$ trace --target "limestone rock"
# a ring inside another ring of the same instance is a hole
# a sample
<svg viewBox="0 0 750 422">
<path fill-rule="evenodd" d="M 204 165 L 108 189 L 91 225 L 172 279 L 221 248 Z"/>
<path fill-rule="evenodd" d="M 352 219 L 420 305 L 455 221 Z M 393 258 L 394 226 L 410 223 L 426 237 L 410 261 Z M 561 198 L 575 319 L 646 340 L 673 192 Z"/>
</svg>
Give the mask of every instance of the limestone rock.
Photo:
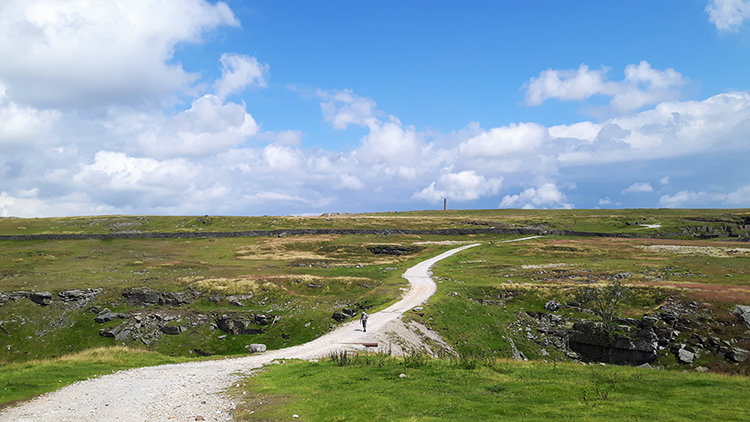
<svg viewBox="0 0 750 422">
<path fill-rule="evenodd" d="M 47 306 L 52 303 L 53 297 L 52 293 L 46 291 L 44 292 L 34 292 L 29 295 L 29 299 L 34 302 L 42 306 Z"/>
<path fill-rule="evenodd" d="M 249 353 L 252 353 L 265 352 L 267 348 L 265 344 L 251 344 L 245 347 L 247 348 Z"/>
</svg>

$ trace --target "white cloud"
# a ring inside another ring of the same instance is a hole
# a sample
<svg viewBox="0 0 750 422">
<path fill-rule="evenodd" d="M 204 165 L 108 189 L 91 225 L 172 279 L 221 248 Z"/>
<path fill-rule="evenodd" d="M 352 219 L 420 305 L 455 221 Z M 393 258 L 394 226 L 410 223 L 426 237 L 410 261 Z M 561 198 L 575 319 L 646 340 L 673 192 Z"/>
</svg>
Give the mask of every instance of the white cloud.
<svg viewBox="0 0 750 422">
<path fill-rule="evenodd" d="M 61 118 L 61 113 L 56 110 L 39 110 L 32 107 L 20 105 L 10 100 L 5 93 L 5 87 L 0 84 L 0 145 L 5 153 L 15 149 L 24 148 L 33 148 L 36 140 L 43 140 L 49 144 L 53 125 Z"/>
<path fill-rule="evenodd" d="M 740 205 L 750 205 L 750 184 L 739 188 L 729 193 L 726 197 L 726 203 L 733 206 Z"/>
<path fill-rule="evenodd" d="M 271 144 L 263 148 L 262 156 L 268 169 L 272 171 L 288 171 L 297 169 L 300 165 L 301 159 L 299 151 L 287 146 Z"/>
<path fill-rule="evenodd" d="M 499 127 L 488 130 L 461 143 L 458 148 L 460 154 L 469 158 L 480 158 L 489 159 L 502 157 L 515 154 L 532 153 L 550 136 L 545 127 L 535 123 L 513 123 L 508 126 Z"/>
<path fill-rule="evenodd" d="M 246 113 L 244 105 L 229 103 L 223 104 L 218 97 L 211 95 L 206 95 L 194 101 L 189 109 L 172 116 L 165 116 L 157 120 L 148 116 L 144 122 L 149 124 L 149 128 L 139 128 L 140 133 L 137 138 L 142 151 L 153 157 L 160 157 L 202 155 L 219 152 L 243 143 L 250 137 L 258 133 L 259 127 L 251 115 Z"/>
<path fill-rule="evenodd" d="M 486 178 L 482 175 L 478 175 L 475 171 L 463 171 L 458 173 L 451 173 L 442 175 L 437 182 L 433 182 L 427 187 L 413 194 L 412 198 L 417 199 L 423 199 L 432 202 L 436 202 L 445 198 L 459 201 L 474 200 L 486 195 L 496 195 L 502 184 L 502 178 Z"/>
<path fill-rule="evenodd" d="M 736 31 L 750 16 L 750 1 L 746 0 L 711 0 L 705 9 L 708 13 L 710 22 L 714 24 L 719 31 Z"/>
<path fill-rule="evenodd" d="M 573 204 L 565 202 L 568 198 L 552 183 L 547 183 L 537 188 L 529 188 L 516 195 L 507 195 L 502 198 L 499 208 L 523 208 L 527 209 L 542 208 L 557 208 L 570 209 L 574 208 Z"/>
<path fill-rule="evenodd" d="M 342 189 L 357 190 L 361 190 L 365 188 L 365 184 L 356 176 L 353 176 L 345 173 L 340 175 L 340 183 L 339 188 Z"/>
<path fill-rule="evenodd" d="M 171 97 L 176 92 L 186 91 L 200 75 L 187 73 L 179 64 L 170 63 L 177 43 L 198 43 L 205 32 L 223 25 L 240 25 L 229 8 L 224 2 L 212 4 L 204 0 L 119 0 L 103 2 L 96 0 L 6 0 L 0 3 L 0 51 L 4 52 L 0 65 L 0 78 L 6 83 L 9 95 L 16 101 L 40 107 L 92 106 L 160 102 Z"/>
<path fill-rule="evenodd" d="M 608 205 L 612 203 L 612 200 L 608 197 L 607 197 L 600 199 L 598 202 L 599 205 Z"/>
<path fill-rule="evenodd" d="M 355 95 L 351 89 L 329 92 L 318 90 L 315 94 L 325 101 L 320 103 L 321 108 L 325 121 L 331 122 L 335 129 L 345 129 L 351 124 L 364 125 L 373 118 L 376 103 L 372 99 Z"/>
<path fill-rule="evenodd" d="M 222 66 L 222 74 L 220 79 L 215 82 L 214 86 L 216 94 L 222 101 L 230 94 L 241 93 L 246 87 L 251 86 L 266 87 L 266 82 L 264 75 L 268 70 L 269 66 L 266 64 L 261 65 L 255 57 L 250 57 L 245 55 L 229 54 L 223 54 L 220 59 Z"/>
<path fill-rule="evenodd" d="M 554 138 L 568 138 L 579 139 L 585 141 L 592 142 L 596 139 L 602 128 L 602 125 L 591 122 L 582 122 L 569 125 L 560 125 L 549 127 L 549 135 Z"/>
<path fill-rule="evenodd" d="M 648 62 L 642 61 L 638 64 L 629 64 L 625 70 L 626 79 L 620 82 L 606 81 L 606 75 L 610 68 L 603 68 L 599 70 L 591 70 L 584 63 L 576 70 L 556 70 L 550 69 L 541 72 L 538 77 L 532 77 L 528 83 L 524 85 L 526 90 L 525 102 L 529 105 L 537 106 L 549 99 L 557 99 L 565 101 L 581 101 L 596 95 L 611 97 L 610 106 L 617 112 L 631 112 L 647 105 L 656 104 L 660 102 L 675 99 L 679 96 L 679 88 L 686 83 L 681 74 L 670 68 L 663 71 L 652 68 Z"/>
<path fill-rule="evenodd" d="M 685 190 L 680 191 L 673 195 L 664 195 L 659 200 L 659 205 L 669 208 L 692 207 L 701 207 L 708 204 L 734 206 L 745 206 L 750 205 L 750 185 L 746 185 L 738 188 L 727 194 L 718 192 L 714 192 Z"/>
<path fill-rule="evenodd" d="M 659 203 L 660 205 L 667 208 L 677 208 L 687 206 L 701 206 L 713 199 L 723 199 L 723 197 L 710 194 L 704 191 L 696 192 L 688 190 L 684 190 L 672 195 L 665 195 L 659 198 Z"/>
<path fill-rule="evenodd" d="M 662 177 L 659 181 L 661 185 L 666 185 L 670 183 L 670 177 L 668 176 Z"/>
<path fill-rule="evenodd" d="M 396 165 L 394 172 L 398 169 L 398 164 L 412 164 L 421 158 L 424 146 L 422 138 L 413 126 L 405 126 L 393 115 L 389 121 L 382 121 L 373 118 L 368 120 L 369 133 L 362 138 L 361 145 L 357 152 L 357 156 L 364 162 L 381 162 L 387 164 Z"/>
<path fill-rule="evenodd" d="M 96 153 L 94 162 L 89 165 L 83 165 L 79 173 L 73 177 L 73 182 L 81 188 L 93 186 L 115 191 L 149 191 L 157 188 L 171 190 L 179 190 L 189 186 L 189 182 L 200 170 L 183 159 L 159 161 L 149 158 L 128 157 L 125 153 L 108 151 L 100 151 Z"/>
<path fill-rule="evenodd" d="M 653 188 L 650 183 L 635 183 L 630 186 L 622 191 L 623 194 L 653 192 Z"/>
</svg>

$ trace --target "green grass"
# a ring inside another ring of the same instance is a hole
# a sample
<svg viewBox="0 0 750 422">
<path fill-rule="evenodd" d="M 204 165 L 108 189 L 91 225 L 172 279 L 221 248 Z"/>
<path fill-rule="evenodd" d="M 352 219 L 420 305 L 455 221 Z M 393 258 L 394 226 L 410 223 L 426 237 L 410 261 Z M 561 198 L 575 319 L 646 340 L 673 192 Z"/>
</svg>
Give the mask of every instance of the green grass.
<svg viewBox="0 0 750 422">
<path fill-rule="evenodd" d="M 532 210 L 498 209 L 486 210 L 415 211 L 411 212 L 355 214 L 312 217 L 271 216 L 255 217 L 206 216 L 96 216 L 34 219 L 0 218 L 0 234 L 9 235 L 47 233 L 112 233 L 124 231 L 157 232 L 214 232 L 286 229 L 352 228 L 442 229 L 453 228 L 520 227 L 543 224 L 552 229 L 598 232 L 627 233 L 670 233 L 679 232 L 680 228 L 691 226 L 717 226 L 729 224 L 747 224 L 745 219 L 750 218 L 750 210 L 744 209 L 723 210 L 719 209 L 690 210 L 678 209 L 569 210 Z M 653 229 L 627 224 L 635 222 L 642 224 L 662 224 L 661 228 Z"/>
<path fill-rule="evenodd" d="M 513 361 L 486 361 L 472 369 L 464 369 L 460 360 L 432 360 L 416 368 L 405 366 L 403 360 L 379 359 L 376 364 L 339 366 L 329 360 L 317 363 L 293 362 L 270 366 L 250 379 L 235 392 L 237 398 L 246 398 L 237 411 L 238 420 L 259 420 L 274 421 L 289 420 L 293 414 L 306 421 L 427 421 L 440 420 L 463 421 L 528 421 L 551 420 L 602 421 L 619 420 L 638 421 L 732 421 L 747 420 L 746 406 L 750 385 L 747 378 L 695 373 L 683 373 L 624 367 L 568 364 L 520 363 Z"/>
<path fill-rule="evenodd" d="M 169 357 L 154 352 L 120 347 L 110 347 L 106 348 L 97 348 L 55 359 L 35 360 L 22 363 L 6 363 L 0 365 L 0 408 L 44 393 L 53 391 L 75 382 L 125 369 L 173 363 L 184 362 L 185 359 Z"/>
</svg>

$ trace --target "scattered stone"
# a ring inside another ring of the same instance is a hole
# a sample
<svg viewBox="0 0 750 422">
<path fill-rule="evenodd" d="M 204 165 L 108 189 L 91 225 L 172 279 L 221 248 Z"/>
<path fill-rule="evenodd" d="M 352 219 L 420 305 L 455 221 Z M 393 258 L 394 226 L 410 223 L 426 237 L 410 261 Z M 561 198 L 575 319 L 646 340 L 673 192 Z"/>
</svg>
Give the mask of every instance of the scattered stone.
<svg viewBox="0 0 750 422">
<path fill-rule="evenodd" d="M 676 354 L 676 355 L 678 362 L 685 364 L 689 364 L 693 362 L 696 358 L 696 354 L 687 350 L 683 348 L 680 348 Z"/>
<path fill-rule="evenodd" d="M 170 335 L 177 335 L 185 331 L 186 329 L 184 326 L 180 325 L 166 325 L 162 327 L 161 327 L 160 331 L 165 334 Z"/>
<path fill-rule="evenodd" d="M 726 359 L 730 361 L 735 363 L 739 363 L 743 362 L 748 358 L 749 352 L 744 349 L 736 347 L 732 347 L 727 351 L 725 355 Z"/>
<path fill-rule="evenodd" d="M 268 321 L 265 318 L 258 320 L 256 316 L 248 315 L 227 315 L 225 314 L 216 320 L 216 324 L 219 329 L 229 334 L 259 334 L 265 331 L 261 328 L 255 328 L 254 326 L 259 322 L 264 320 Z"/>
<path fill-rule="evenodd" d="M 545 310 L 549 311 L 550 312 L 555 312 L 560 309 L 561 305 L 561 304 L 557 302 L 555 298 L 553 298 L 553 299 L 547 302 L 544 306 Z"/>
<path fill-rule="evenodd" d="M 247 348 L 249 353 L 252 353 L 265 352 L 267 349 L 265 344 L 251 344 L 245 347 Z"/>
<path fill-rule="evenodd" d="M 52 293 L 46 291 L 44 292 L 34 292 L 29 295 L 29 299 L 33 302 L 41 306 L 46 306 L 50 305 L 53 299 Z"/>
<path fill-rule="evenodd" d="M 709 368 L 703 366 L 699 366 L 694 369 L 698 372 L 700 372 L 704 373 L 709 372 Z"/>
</svg>

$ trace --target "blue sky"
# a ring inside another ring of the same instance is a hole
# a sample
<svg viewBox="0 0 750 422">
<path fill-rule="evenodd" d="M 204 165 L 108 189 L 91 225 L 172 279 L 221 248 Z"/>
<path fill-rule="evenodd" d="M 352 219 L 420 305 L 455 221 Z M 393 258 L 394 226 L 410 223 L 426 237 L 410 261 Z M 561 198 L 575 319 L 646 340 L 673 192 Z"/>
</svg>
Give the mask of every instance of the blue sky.
<svg viewBox="0 0 750 422">
<path fill-rule="evenodd" d="M 108 214 L 175 214 L 273 215 L 441 209 L 445 197 L 451 209 L 490 208 L 750 208 L 750 79 L 750 0 L 574 1 L 271 1 L 139 0 L 117 1 L 8 0 L 0 8 L 0 215 L 27 217 Z"/>
</svg>

